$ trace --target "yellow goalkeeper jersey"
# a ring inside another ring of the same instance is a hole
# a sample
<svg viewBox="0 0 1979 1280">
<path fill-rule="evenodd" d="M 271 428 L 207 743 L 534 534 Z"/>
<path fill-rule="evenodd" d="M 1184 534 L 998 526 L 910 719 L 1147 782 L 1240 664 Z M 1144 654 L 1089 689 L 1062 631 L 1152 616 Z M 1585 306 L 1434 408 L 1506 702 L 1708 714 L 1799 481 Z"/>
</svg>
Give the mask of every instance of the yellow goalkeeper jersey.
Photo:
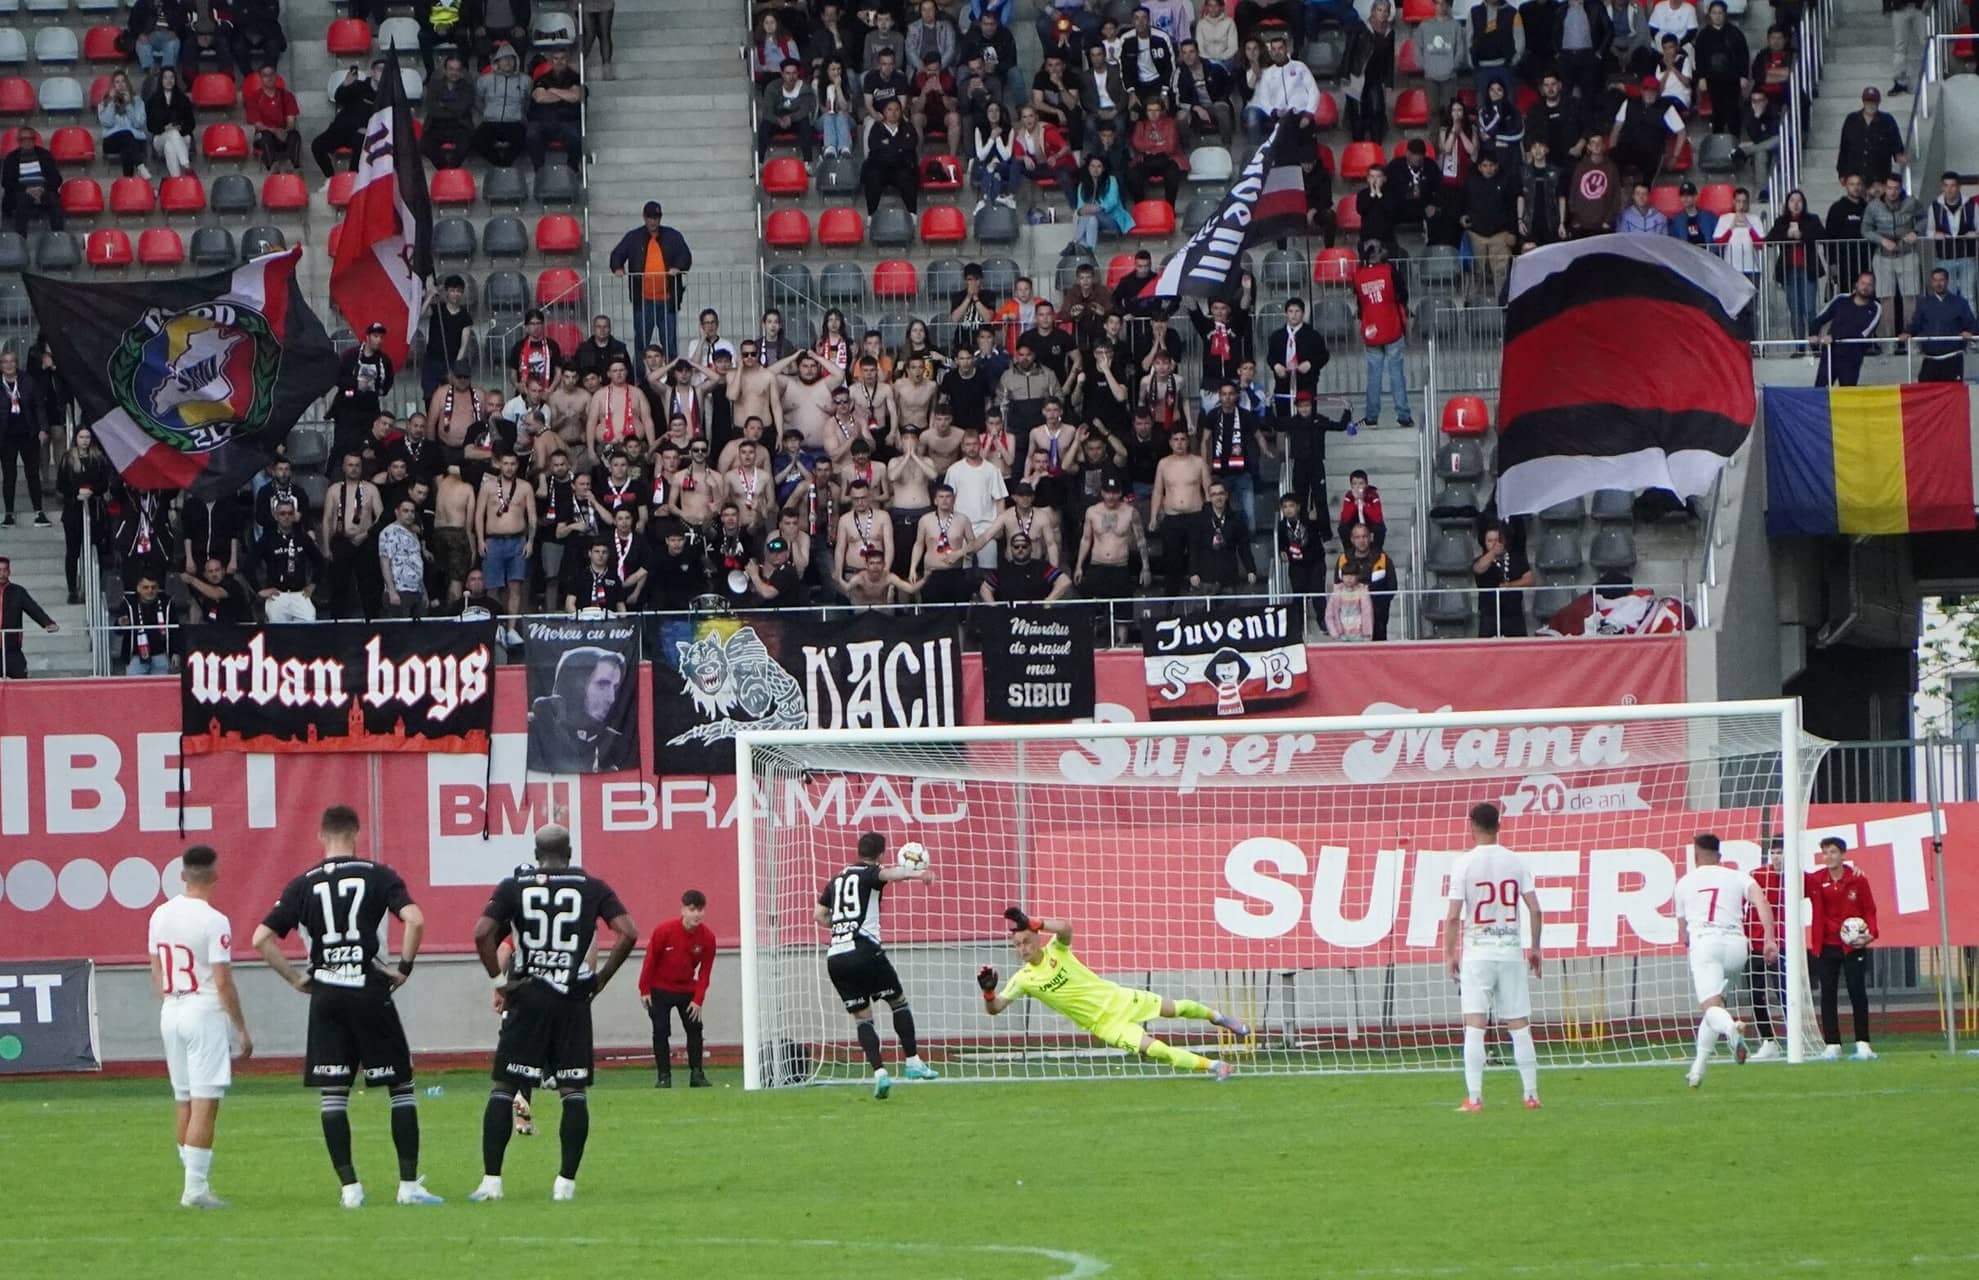
<svg viewBox="0 0 1979 1280">
<path fill-rule="evenodd" d="M 1118 997 L 1130 994 L 1125 987 L 1096 975 L 1078 960 L 1064 941 L 1055 937 L 1044 948 L 1037 962 L 1021 966 L 1006 981 L 999 994 L 1007 1002 L 1023 996 L 1033 997 L 1062 1014 L 1083 1029 L 1090 1030 L 1110 1013 Z"/>
</svg>

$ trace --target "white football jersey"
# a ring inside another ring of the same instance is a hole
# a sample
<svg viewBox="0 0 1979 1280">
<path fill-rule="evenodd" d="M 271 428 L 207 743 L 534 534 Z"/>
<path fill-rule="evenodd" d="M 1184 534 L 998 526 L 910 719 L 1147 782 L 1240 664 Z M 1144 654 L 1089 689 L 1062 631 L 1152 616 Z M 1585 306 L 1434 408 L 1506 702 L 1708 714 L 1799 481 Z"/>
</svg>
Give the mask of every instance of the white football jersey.
<svg viewBox="0 0 1979 1280">
<path fill-rule="evenodd" d="M 1693 935 L 1705 932 L 1725 932 L 1743 935 L 1748 891 L 1755 888 L 1755 882 L 1751 876 L 1738 868 L 1720 863 L 1697 866 L 1680 878 L 1675 888 L 1674 901 L 1676 911 Z"/>
<path fill-rule="evenodd" d="M 1520 959 L 1527 941 L 1521 918 L 1521 900 L 1534 889 L 1530 866 L 1503 845 L 1481 845 L 1460 857 L 1452 872 L 1446 901 L 1463 903 L 1464 954 L 1475 958 Z"/>
<path fill-rule="evenodd" d="M 150 916 L 148 950 L 161 963 L 164 995 L 168 1000 L 195 997 L 218 1000 L 213 981 L 213 965 L 232 963 L 231 927 L 226 917 L 204 900 L 183 894 L 160 905 Z"/>
</svg>

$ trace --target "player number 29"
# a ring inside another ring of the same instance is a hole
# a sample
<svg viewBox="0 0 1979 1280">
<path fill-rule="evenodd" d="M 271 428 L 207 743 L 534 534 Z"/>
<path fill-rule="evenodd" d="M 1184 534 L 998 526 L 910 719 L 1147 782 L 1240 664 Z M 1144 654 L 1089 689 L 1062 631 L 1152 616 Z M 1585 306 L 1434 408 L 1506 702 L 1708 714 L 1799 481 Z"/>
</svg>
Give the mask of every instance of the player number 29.
<svg viewBox="0 0 1979 1280">
<path fill-rule="evenodd" d="M 552 889 L 539 885 L 524 888 L 521 897 L 521 912 L 525 926 L 521 941 L 529 951 L 575 952 L 577 945 L 576 932 L 581 910 L 581 896 L 575 888 Z"/>
<path fill-rule="evenodd" d="M 1508 879 L 1496 883 L 1485 881 L 1477 882 L 1483 891 L 1483 896 L 1474 909 L 1472 923 L 1481 927 L 1499 923 L 1516 923 L 1518 919 L 1518 888 L 1516 880 Z M 1495 905 L 1505 908 L 1504 915 L 1487 911 Z"/>
</svg>

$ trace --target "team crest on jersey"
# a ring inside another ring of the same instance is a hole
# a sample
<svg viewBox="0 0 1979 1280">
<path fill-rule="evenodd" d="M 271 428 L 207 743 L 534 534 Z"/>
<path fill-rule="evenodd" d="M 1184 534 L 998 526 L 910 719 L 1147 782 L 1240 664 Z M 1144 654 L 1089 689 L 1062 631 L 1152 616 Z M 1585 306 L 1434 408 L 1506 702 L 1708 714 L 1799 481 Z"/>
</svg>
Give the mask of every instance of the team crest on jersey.
<svg viewBox="0 0 1979 1280">
<path fill-rule="evenodd" d="M 283 350 L 266 316 L 233 302 L 204 302 L 180 310 L 148 309 L 123 335 L 107 364 L 111 389 L 120 407 L 149 437 L 184 453 L 208 453 L 241 436 L 256 434 L 266 426 L 274 405 L 276 377 Z"/>
</svg>

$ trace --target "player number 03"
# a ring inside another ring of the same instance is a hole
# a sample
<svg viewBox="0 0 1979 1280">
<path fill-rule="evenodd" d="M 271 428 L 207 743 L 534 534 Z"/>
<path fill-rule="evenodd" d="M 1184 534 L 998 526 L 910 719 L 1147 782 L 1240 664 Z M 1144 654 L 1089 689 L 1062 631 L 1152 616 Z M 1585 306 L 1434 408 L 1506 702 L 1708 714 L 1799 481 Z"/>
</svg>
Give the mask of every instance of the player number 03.
<svg viewBox="0 0 1979 1280">
<path fill-rule="evenodd" d="M 191 949 L 182 945 L 160 943 L 156 949 L 162 970 L 165 995 L 198 993 L 199 987 L 194 967 L 194 957 Z"/>
<path fill-rule="evenodd" d="M 547 950 L 570 953 L 577 950 L 576 930 L 582 906 L 581 896 L 576 889 L 567 887 L 554 890 L 538 885 L 524 888 L 521 895 L 521 911 L 526 927 L 522 937 L 522 946 L 531 951 Z"/>
<path fill-rule="evenodd" d="M 1484 891 L 1484 896 L 1476 905 L 1473 915 L 1473 925 L 1486 926 L 1498 923 L 1516 923 L 1518 918 L 1518 893 L 1516 880 L 1507 879 L 1496 883 L 1485 881 L 1479 882 Z M 1494 904 L 1505 907 L 1508 914 L 1486 913 Z"/>
</svg>

